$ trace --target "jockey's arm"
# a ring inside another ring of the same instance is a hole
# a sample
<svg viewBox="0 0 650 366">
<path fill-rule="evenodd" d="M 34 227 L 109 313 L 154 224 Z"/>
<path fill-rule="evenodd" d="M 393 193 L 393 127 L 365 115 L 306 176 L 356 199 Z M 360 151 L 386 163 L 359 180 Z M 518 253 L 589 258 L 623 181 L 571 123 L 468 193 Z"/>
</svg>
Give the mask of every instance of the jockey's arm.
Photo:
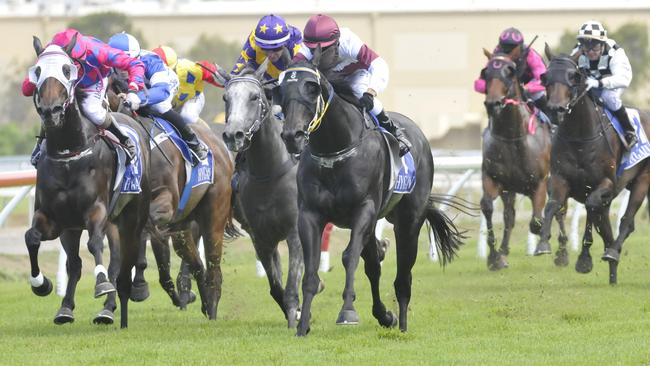
<svg viewBox="0 0 650 366">
<path fill-rule="evenodd" d="M 615 53 L 610 62 L 610 68 L 612 75 L 602 78 L 601 82 L 604 88 L 609 89 L 626 88 L 630 85 L 632 78 L 632 69 L 628 58 L 623 48 L 618 48 Z"/>
<path fill-rule="evenodd" d="M 103 50 L 97 50 L 95 57 L 96 56 L 100 63 L 122 70 L 127 71 L 128 75 L 129 90 L 133 91 L 142 90 L 144 87 L 144 81 L 145 67 L 142 61 L 138 59 L 132 58 L 124 52 L 112 48 L 108 46 Z"/>
<path fill-rule="evenodd" d="M 530 49 L 527 56 L 527 65 L 533 76 L 532 80 L 525 85 L 525 88 L 528 93 L 532 94 L 546 90 L 545 88 L 541 83 L 541 75 L 546 72 L 546 66 L 543 61 L 541 57 L 534 49 Z"/>
</svg>

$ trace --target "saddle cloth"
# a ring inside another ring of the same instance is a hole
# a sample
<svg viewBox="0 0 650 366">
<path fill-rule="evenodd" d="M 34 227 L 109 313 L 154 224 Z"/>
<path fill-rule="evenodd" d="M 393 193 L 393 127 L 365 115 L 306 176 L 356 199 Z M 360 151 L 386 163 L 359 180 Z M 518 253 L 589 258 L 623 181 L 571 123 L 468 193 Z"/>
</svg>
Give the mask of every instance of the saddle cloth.
<svg viewBox="0 0 650 366">
<path fill-rule="evenodd" d="M 150 149 L 156 148 L 156 143 L 160 144 L 166 140 L 170 140 L 179 151 L 183 157 L 185 162 L 186 176 L 187 177 L 183 191 L 181 195 L 177 212 L 182 213 L 188 202 L 193 188 L 206 184 L 212 184 L 214 179 L 214 166 L 213 162 L 214 158 L 212 151 L 208 148 L 208 154 L 206 159 L 193 166 L 193 155 L 188 146 L 174 127 L 170 123 L 163 119 L 156 117 L 150 117 L 154 119 L 154 126 L 151 131 L 155 141 L 150 141 Z M 154 130 L 156 126 L 161 130 L 158 134 Z"/>
<path fill-rule="evenodd" d="M 641 124 L 638 110 L 631 108 L 626 108 L 629 120 L 634 128 L 638 141 L 632 148 L 630 151 L 623 154 L 619 168 L 617 172 L 618 175 L 622 174 L 623 170 L 630 169 L 650 155 L 650 143 L 648 140 L 643 127 Z M 624 131 L 618 120 L 609 110 L 605 109 L 606 114 L 610 120 L 620 139 L 624 141 Z"/>
</svg>

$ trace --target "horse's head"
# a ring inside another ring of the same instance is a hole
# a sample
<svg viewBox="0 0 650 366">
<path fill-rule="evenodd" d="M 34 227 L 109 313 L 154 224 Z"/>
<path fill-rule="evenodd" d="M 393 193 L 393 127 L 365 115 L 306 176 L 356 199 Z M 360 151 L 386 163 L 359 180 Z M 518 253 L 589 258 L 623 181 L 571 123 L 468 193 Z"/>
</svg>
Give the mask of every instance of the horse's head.
<svg viewBox="0 0 650 366">
<path fill-rule="evenodd" d="M 489 115 L 501 112 L 507 104 L 517 104 L 521 99 L 522 91 L 518 81 L 516 64 L 508 54 L 501 53 L 493 54 L 484 49 L 484 53 L 489 60 L 483 76 L 486 82 L 486 96 L 484 104 Z"/>
<path fill-rule="evenodd" d="M 34 105 L 46 128 L 56 128 L 63 125 L 65 111 L 74 100 L 74 91 L 78 76 L 78 68 L 70 56 L 76 42 L 76 34 L 66 48 L 55 45 L 50 45 L 44 50 L 39 39 L 35 36 L 33 45 L 38 57 L 37 63 L 29 71 L 29 80 L 37 86 L 34 95 Z"/>
<path fill-rule="evenodd" d="M 571 113 L 572 106 L 586 93 L 586 76 L 579 68 L 577 63 L 581 53 L 579 52 L 572 56 L 560 55 L 555 57 L 547 43 L 545 50 L 546 55 L 549 60 L 549 66 L 546 73 L 542 75 L 541 79 L 543 84 L 546 88 L 548 101 L 548 108 L 554 115 L 558 123 L 562 123 L 566 114 Z"/>
<path fill-rule="evenodd" d="M 285 119 L 281 135 L 290 153 L 300 153 L 308 142 L 309 134 L 320 122 L 325 112 L 325 103 L 323 97 L 323 87 L 327 82 L 318 70 L 321 51 L 319 46 L 314 53 L 313 59 L 309 62 L 300 62 L 293 65 L 283 72 L 279 77 L 280 86 L 281 104 Z"/>
<path fill-rule="evenodd" d="M 269 61 L 265 61 L 255 72 L 247 68 L 234 77 L 219 69 L 219 76 L 224 79 L 225 91 L 223 96 L 226 114 L 226 126 L 222 136 L 229 150 L 236 152 L 244 151 L 250 146 L 252 137 L 260 128 L 264 120 L 269 116 L 270 106 L 262 84 L 263 77 Z"/>
</svg>

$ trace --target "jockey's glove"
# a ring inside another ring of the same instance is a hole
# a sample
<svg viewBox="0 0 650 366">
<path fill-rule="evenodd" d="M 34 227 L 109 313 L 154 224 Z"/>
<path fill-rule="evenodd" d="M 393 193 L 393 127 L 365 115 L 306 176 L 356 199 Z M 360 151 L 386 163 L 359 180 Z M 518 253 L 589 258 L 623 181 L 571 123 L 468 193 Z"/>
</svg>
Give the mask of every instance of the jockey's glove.
<svg viewBox="0 0 650 366">
<path fill-rule="evenodd" d="M 137 94 L 133 92 L 129 92 L 126 97 L 126 102 L 130 108 L 131 110 L 135 111 L 139 109 L 141 101 Z"/>
<path fill-rule="evenodd" d="M 369 112 L 373 109 L 374 105 L 374 97 L 371 93 L 365 92 L 359 100 L 360 105 L 365 108 L 365 110 Z"/>
<path fill-rule="evenodd" d="M 588 77 L 586 80 L 587 90 L 589 90 L 593 88 L 597 88 L 601 86 L 601 85 L 600 81 L 592 77 Z"/>
</svg>

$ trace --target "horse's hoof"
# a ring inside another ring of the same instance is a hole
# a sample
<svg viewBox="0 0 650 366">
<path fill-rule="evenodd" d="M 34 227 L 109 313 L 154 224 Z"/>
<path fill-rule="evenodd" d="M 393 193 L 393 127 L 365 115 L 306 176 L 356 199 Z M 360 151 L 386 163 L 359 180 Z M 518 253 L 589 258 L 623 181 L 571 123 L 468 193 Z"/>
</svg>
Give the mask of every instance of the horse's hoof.
<svg viewBox="0 0 650 366">
<path fill-rule="evenodd" d="M 551 248 L 549 243 L 547 242 L 543 242 L 545 243 L 539 242 L 541 243 L 538 243 L 534 252 L 534 256 L 538 256 L 547 254 L 551 254 Z"/>
<path fill-rule="evenodd" d="M 112 283 L 108 281 L 99 283 L 95 286 L 95 290 L 94 297 L 97 298 L 112 292 L 115 292 L 116 290 Z"/>
<path fill-rule="evenodd" d="M 145 280 L 141 282 L 133 283 L 131 290 L 130 299 L 135 302 L 141 302 L 145 300 L 150 296 L 148 284 Z"/>
<path fill-rule="evenodd" d="M 497 271 L 508 267 L 508 263 L 505 256 L 501 255 L 497 255 L 488 259 L 488 269 L 491 271 Z"/>
<path fill-rule="evenodd" d="M 110 310 L 104 309 L 103 310 L 99 312 L 93 320 L 94 325 L 95 324 L 102 325 L 110 325 L 114 323 L 114 314 Z"/>
<path fill-rule="evenodd" d="M 187 304 L 190 304 L 195 302 L 197 298 L 197 294 L 192 291 L 190 291 L 189 294 Z"/>
<path fill-rule="evenodd" d="M 61 307 L 57 313 L 54 319 L 54 323 L 58 325 L 75 322 L 74 321 L 73 311 L 69 308 L 65 307 Z"/>
<path fill-rule="evenodd" d="M 591 272 L 593 267 L 592 259 L 591 256 L 587 256 L 583 257 L 581 255 L 575 265 L 575 268 L 576 272 L 585 274 Z"/>
<path fill-rule="evenodd" d="M 53 288 L 52 282 L 46 277 L 44 277 L 44 281 L 42 285 L 37 287 L 31 287 L 32 291 L 35 295 L 43 297 L 48 295 L 52 292 Z"/>
<path fill-rule="evenodd" d="M 381 321 L 380 325 L 387 328 L 392 328 L 396 326 L 398 322 L 398 319 L 396 315 L 389 310 L 389 311 L 386 312 L 386 318 L 385 316 L 386 321 L 382 323 Z"/>
<path fill-rule="evenodd" d="M 298 311 L 296 308 L 292 308 L 287 312 L 287 316 L 288 328 L 296 328 L 299 317 Z"/>
<path fill-rule="evenodd" d="M 338 318 L 336 322 L 337 325 L 358 325 L 359 323 L 359 317 L 355 310 L 341 310 L 339 314 Z"/>
<path fill-rule="evenodd" d="M 565 251 L 558 251 L 554 259 L 554 264 L 559 267 L 564 267 L 568 266 L 569 262 L 568 257 L 568 253 Z"/>
<path fill-rule="evenodd" d="M 317 290 L 317 292 L 315 293 L 319 294 L 323 292 L 325 288 L 324 282 L 321 280 L 320 280 Z"/>
<path fill-rule="evenodd" d="M 620 253 L 616 250 L 613 248 L 606 248 L 602 257 L 602 260 L 607 261 L 618 262 L 620 258 Z"/>
</svg>

